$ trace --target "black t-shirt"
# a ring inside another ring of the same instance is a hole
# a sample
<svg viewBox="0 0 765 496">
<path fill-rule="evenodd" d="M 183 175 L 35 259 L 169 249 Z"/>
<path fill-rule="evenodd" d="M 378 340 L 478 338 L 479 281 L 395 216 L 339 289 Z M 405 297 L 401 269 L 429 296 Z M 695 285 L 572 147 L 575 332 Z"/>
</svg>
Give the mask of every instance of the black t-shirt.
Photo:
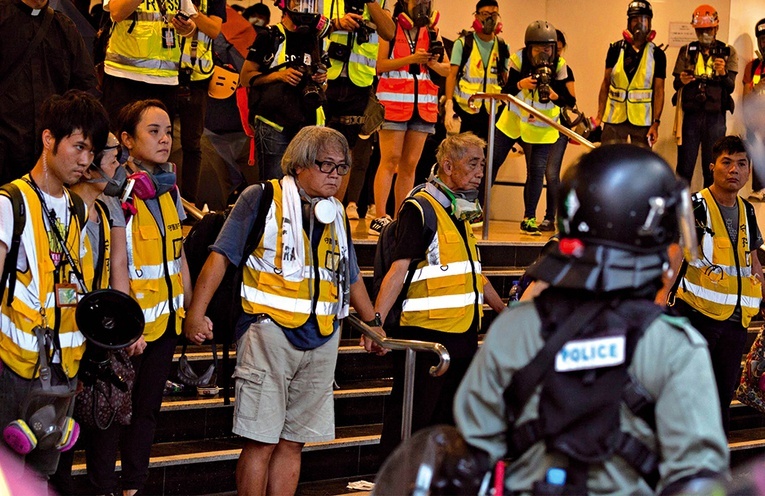
<svg viewBox="0 0 765 496">
<path fill-rule="evenodd" d="M 646 45 L 638 51 L 635 51 L 633 47 L 622 40 L 611 44 L 607 53 L 606 62 L 606 69 L 612 69 L 618 61 L 622 46 L 625 46 L 624 55 L 624 69 L 627 75 L 629 81 L 631 81 L 637 70 L 643 55 Z M 666 56 L 663 50 L 654 47 L 654 78 L 662 79 L 666 79 Z"/>
<path fill-rule="evenodd" d="M 220 18 L 224 23 L 227 21 L 226 4 L 225 0 L 210 0 L 207 4 L 207 16 L 216 16 Z"/>
</svg>

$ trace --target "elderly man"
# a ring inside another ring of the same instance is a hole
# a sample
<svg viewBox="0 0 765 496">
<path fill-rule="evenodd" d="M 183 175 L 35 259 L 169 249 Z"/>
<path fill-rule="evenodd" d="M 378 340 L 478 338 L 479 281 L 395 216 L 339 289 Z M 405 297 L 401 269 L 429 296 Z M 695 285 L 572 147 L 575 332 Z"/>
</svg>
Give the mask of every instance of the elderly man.
<svg viewBox="0 0 765 496">
<path fill-rule="evenodd" d="M 295 492 L 300 471 L 301 451 L 304 443 L 334 439 L 333 380 L 339 340 L 339 320 L 347 315 L 349 299 L 362 320 L 374 321 L 374 312 L 359 271 L 342 204 L 333 198 L 342 177 L 351 169 L 347 140 L 339 132 L 328 128 L 309 126 L 300 130 L 286 149 L 282 163 L 283 179 L 270 181 L 274 196 L 269 204 L 261 204 L 265 185 L 254 185 L 244 191 L 229 216 L 200 275 L 184 327 L 186 337 L 198 343 L 213 336 L 203 317 L 229 263 L 238 265 L 243 257 L 248 257 L 243 270 L 242 299 L 243 314 L 237 327 L 236 403 L 233 432 L 247 439 L 237 466 L 237 486 L 239 495 L 290 494 Z M 243 253 L 246 237 L 241 234 L 251 230 L 259 210 L 268 209 L 262 238 L 252 253 Z"/>
<path fill-rule="evenodd" d="M 481 326 L 484 299 L 497 313 L 504 308 L 502 300 L 482 273 L 479 253 L 469 221 L 482 214 L 477 199 L 477 191 L 484 174 L 486 142 L 469 132 L 447 137 L 439 146 L 437 153 L 438 169 L 436 175 L 405 201 L 399 211 L 393 262 L 382 282 L 375 306 L 390 335 L 401 338 L 435 342 L 445 345 L 451 356 L 450 367 L 444 376 L 433 378 L 427 373 L 431 364 L 424 356 L 417 361 L 415 389 L 418 393 L 414 405 L 413 430 L 436 424 L 453 424 L 451 405 L 457 387 L 477 348 L 477 336 Z M 403 400 L 403 352 L 394 352 L 395 370 L 393 390 L 384 422 L 382 441 L 384 451 L 391 451 L 400 439 L 401 411 Z"/>
</svg>

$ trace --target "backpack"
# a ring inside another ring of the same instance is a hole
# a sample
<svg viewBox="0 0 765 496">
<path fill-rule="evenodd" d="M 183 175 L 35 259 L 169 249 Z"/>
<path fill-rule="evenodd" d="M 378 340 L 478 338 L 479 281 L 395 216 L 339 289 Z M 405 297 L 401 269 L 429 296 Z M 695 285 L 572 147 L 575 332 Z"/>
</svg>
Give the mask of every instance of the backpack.
<svg viewBox="0 0 765 496">
<path fill-rule="evenodd" d="M 215 292 L 208 306 L 207 315 L 213 322 L 216 335 L 223 348 L 223 370 L 226 370 L 229 359 L 229 348 L 233 341 L 235 327 L 243 312 L 241 304 L 240 292 L 243 270 L 248 256 L 258 245 L 263 235 L 267 215 L 274 193 L 273 184 L 267 181 L 260 184 L 263 190 L 258 211 L 252 228 L 247 237 L 242 259 L 238 266 L 229 264 L 222 280 Z M 210 212 L 194 225 L 184 241 L 184 249 L 192 281 L 195 283 L 209 254 L 209 246 L 214 243 L 231 210 L 231 208 L 222 211 Z M 227 405 L 230 401 L 230 393 L 229 389 L 230 375 L 224 372 L 223 379 L 224 399 Z"/>
<path fill-rule="evenodd" d="M 499 58 L 497 64 L 498 78 L 500 85 L 504 85 L 507 73 L 504 69 L 506 61 L 509 59 L 510 55 L 509 49 L 507 44 L 501 37 L 497 36 Z M 463 40 L 463 46 L 462 55 L 456 79 L 457 82 L 461 79 L 464 73 L 464 68 L 467 63 L 472 52 L 474 41 L 474 33 L 471 32 L 466 34 Z M 504 72 L 505 76 L 501 77 Z"/>
<path fill-rule="evenodd" d="M 24 230 L 26 217 L 26 209 L 22 194 L 18 186 L 13 183 L 8 183 L 0 187 L 0 194 L 9 198 L 11 202 L 13 214 L 13 228 L 11 241 L 11 245 L 9 246 L 2 271 L 2 277 L 0 280 L 0 300 L 2 298 L 7 282 L 8 286 L 7 305 L 10 305 L 13 299 L 16 279 L 16 269 L 21 237 Z M 73 192 L 68 190 L 75 214 L 81 226 L 84 227 L 87 220 L 87 213 L 84 201 L 78 195 Z"/>
<path fill-rule="evenodd" d="M 393 254 L 398 241 L 397 236 L 398 219 L 391 222 L 383 228 L 379 236 L 375 251 L 373 275 L 373 281 L 371 299 L 375 300 L 380 289 L 383 279 L 388 272 L 393 262 Z M 418 258 L 411 261 L 405 282 L 396 301 L 386 317 L 384 327 L 398 326 L 401 312 L 401 305 L 407 293 L 409 285 L 414 274 L 414 269 L 424 258 L 424 253 L 422 258 Z M 404 201 L 417 201 L 423 214 L 423 225 L 435 233 L 437 228 L 436 213 L 428 200 L 420 196 L 412 194 Z"/>
</svg>

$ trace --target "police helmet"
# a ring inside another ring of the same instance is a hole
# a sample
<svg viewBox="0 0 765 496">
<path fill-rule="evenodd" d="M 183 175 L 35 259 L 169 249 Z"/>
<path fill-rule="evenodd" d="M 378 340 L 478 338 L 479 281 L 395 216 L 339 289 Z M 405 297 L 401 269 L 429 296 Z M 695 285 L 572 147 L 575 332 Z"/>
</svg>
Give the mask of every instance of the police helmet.
<svg viewBox="0 0 765 496">
<path fill-rule="evenodd" d="M 628 7 L 627 14 L 628 19 L 632 17 L 641 16 L 646 16 L 652 19 L 653 15 L 651 4 L 647 1 L 643 0 L 637 0 L 630 2 Z"/>
<path fill-rule="evenodd" d="M 533 22 L 527 27 L 524 40 L 526 45 L 535 44 L 546 44 L 548 43 L 557 44 L 557 34 L 554 26 L 548 22 L 543 20 L 539 20 Z"/>
</svg>

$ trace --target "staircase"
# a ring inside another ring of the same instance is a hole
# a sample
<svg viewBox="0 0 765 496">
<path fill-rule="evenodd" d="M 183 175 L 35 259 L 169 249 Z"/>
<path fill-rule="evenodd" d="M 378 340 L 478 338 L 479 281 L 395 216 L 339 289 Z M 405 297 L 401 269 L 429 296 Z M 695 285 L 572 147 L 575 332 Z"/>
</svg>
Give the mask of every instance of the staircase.
<svg viewBox="0 0 765 496">
<path fill-rule="evenodd" d="M 344 328 L 337 362 L 335 400 L 336 440 L 329 442 L 307 444 L 304 449 L 298 494 L 305 496 L 337 494 L 358 492 L 345 489 L 347 482 L 362 480 L 372 481 L 383 460 L 378 448 L 386 404 L 392 382 L 392 362 L 389 355 L 382 357 L 367 354 L 358 345 L 358 337 Z M 231 433 L 233 405 L 225 405 L 221 395 L 210 398 L 182 395 L 165 396 L 152 451 L 149 477 L 145 490 L 146 494 L 159 495 L 235 494 L 235 474 L 236 464 L 243 441 Z M 481 242 L 483 270 L 501 296 L 506 298 L 513 283 L 535 259 L 544 242 L 533 243 Z M 731 459 L 734 467 L 765 453 L 765 415 L 735 401 L 731 406 L 731 432 L 730 437 Z M 363 279 L 370 285 L 375 246 L 374 241 L 357 241 L 356 248 Z M 73 473 L 76 494 L 89 494 L 83 452 L 76 452 Z M 204 370 L 211 362 L 208 348 L 190 347 L 187 355 L 196 370 Z M 494 313 L 486 307 L 485 331 L 493 319 Z M 749 330 L 749 344 L 753 342 L 761 323 Z M 235 359 L 235 350 L 231 349 L 231 368 Z M 175 361 L 180 356 L 180 346 Z"/>
</svg>

